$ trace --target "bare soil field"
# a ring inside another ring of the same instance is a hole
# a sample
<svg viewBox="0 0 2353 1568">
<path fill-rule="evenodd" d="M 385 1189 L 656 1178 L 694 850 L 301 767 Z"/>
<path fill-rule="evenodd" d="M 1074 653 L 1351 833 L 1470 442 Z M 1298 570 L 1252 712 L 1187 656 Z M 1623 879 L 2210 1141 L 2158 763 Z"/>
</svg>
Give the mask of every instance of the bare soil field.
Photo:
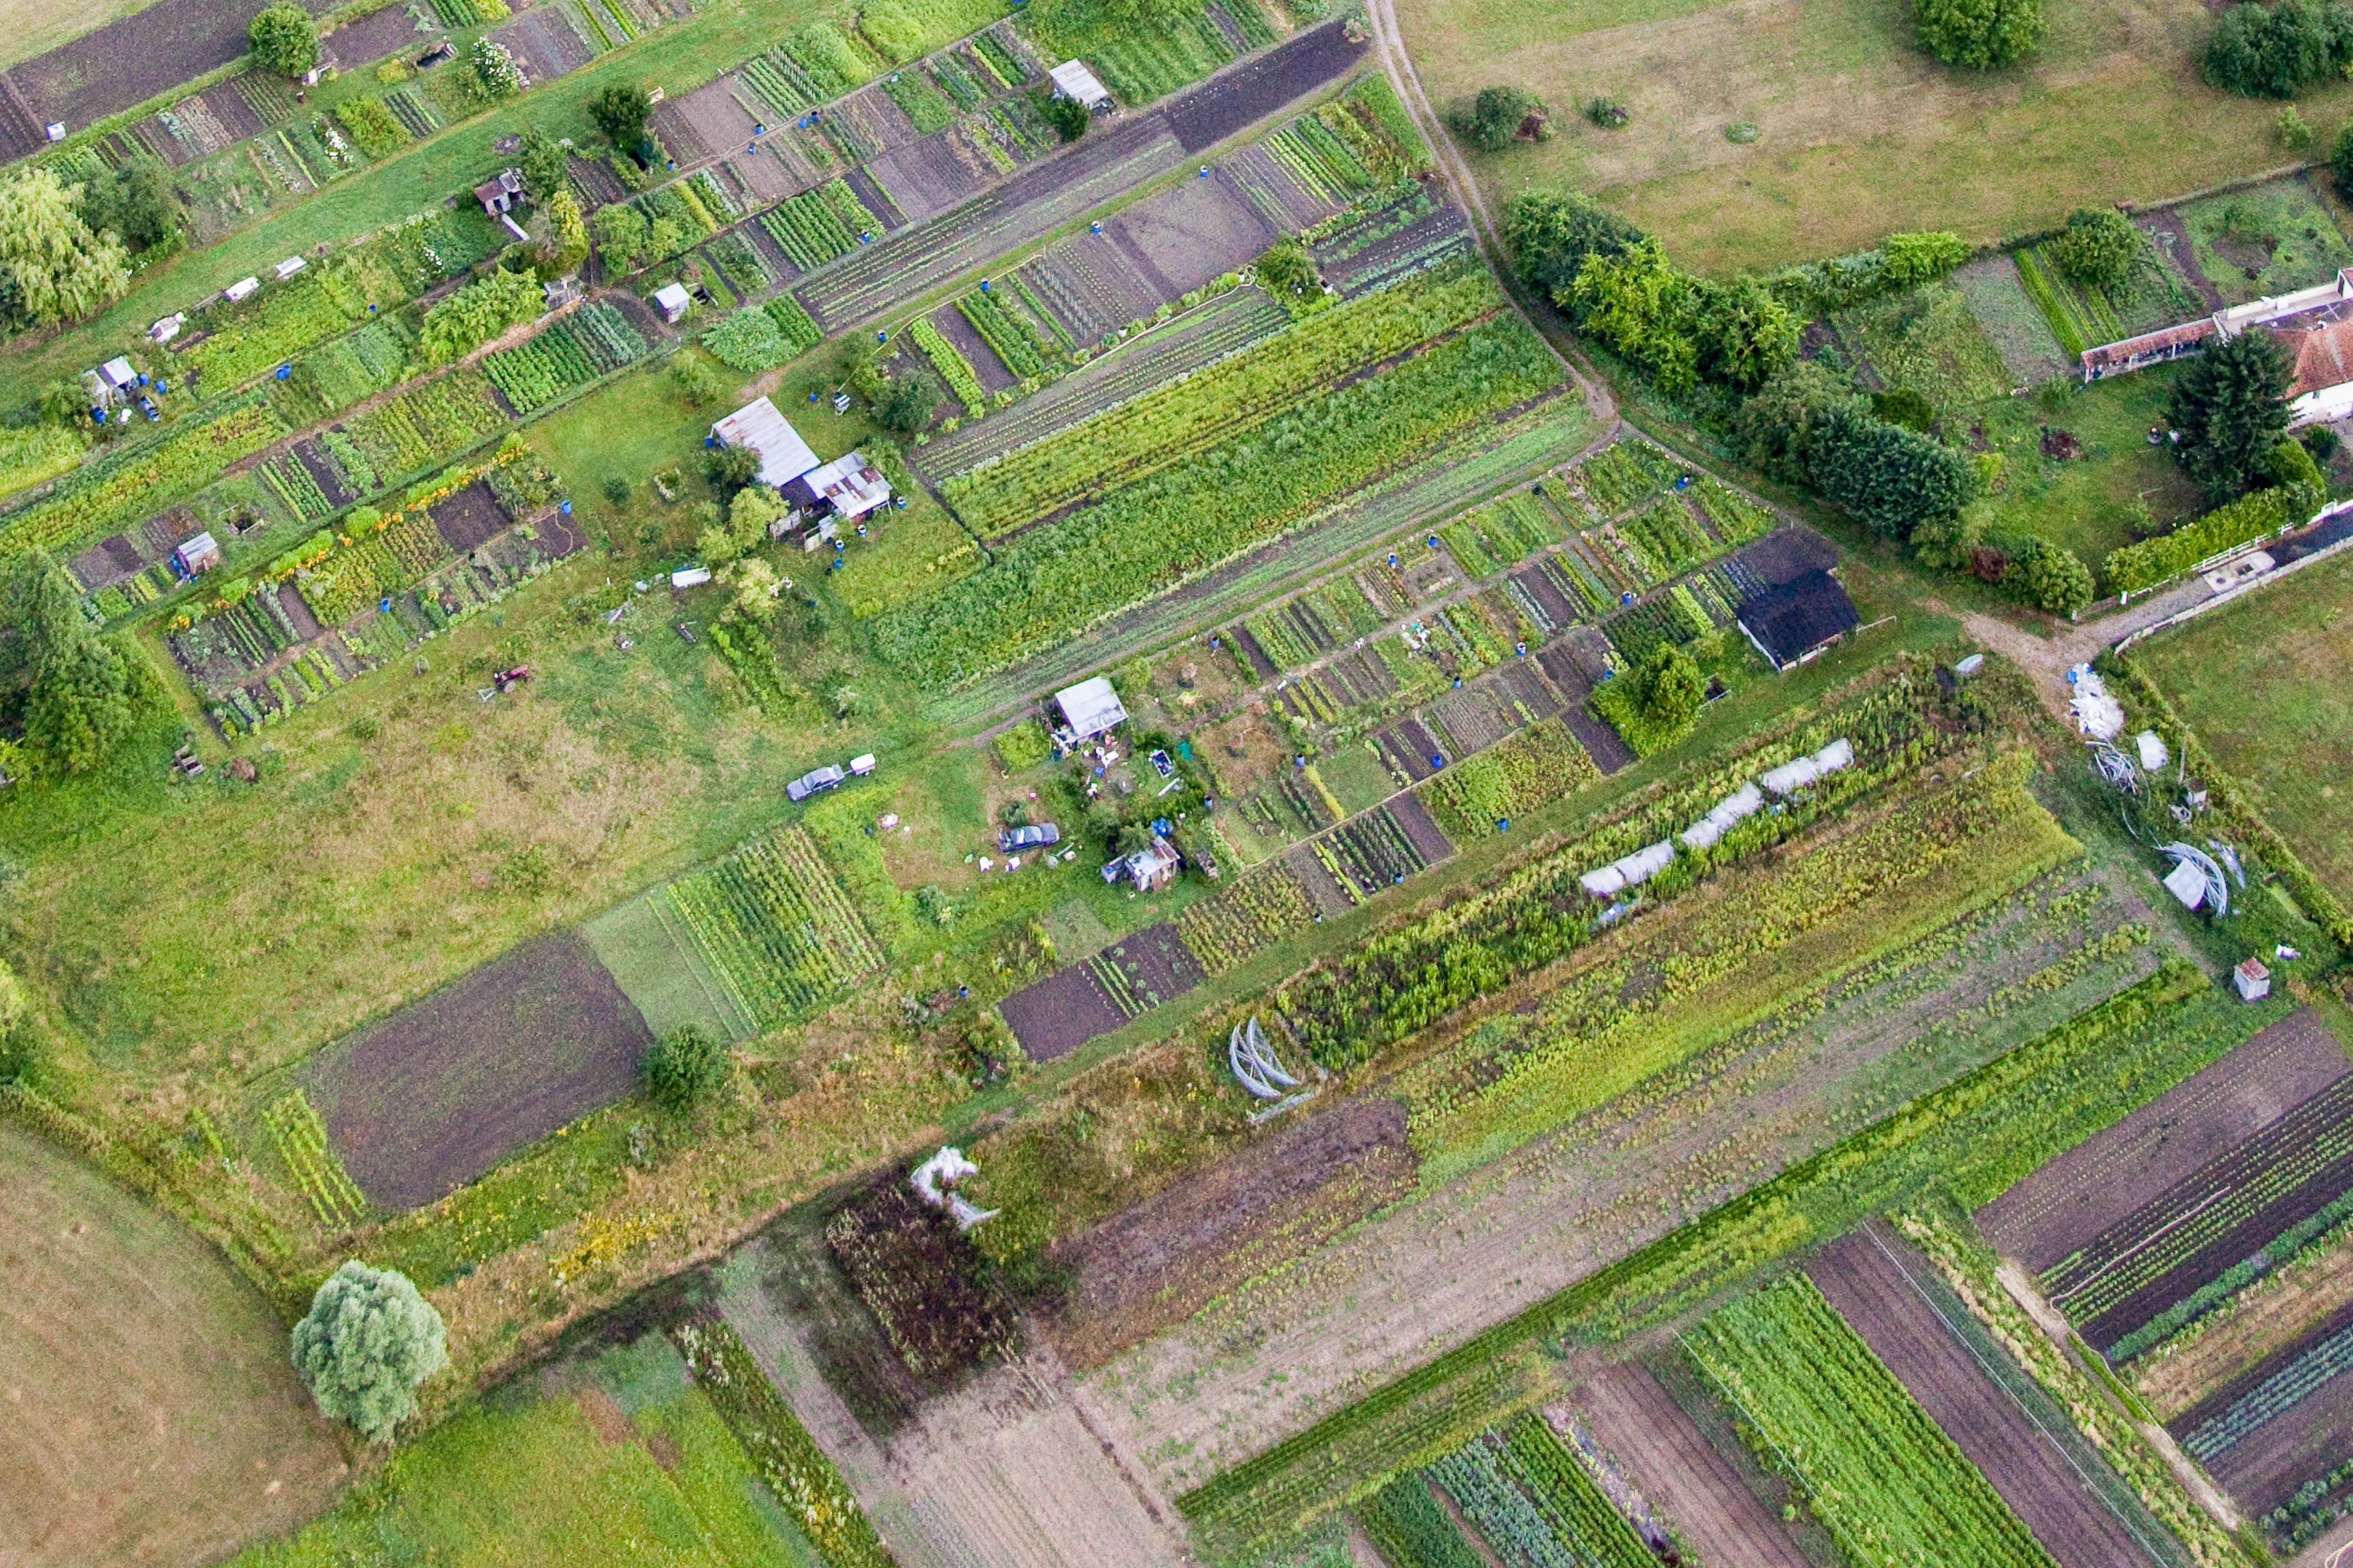
<svg viewBox="0 0 2353 1568">
<path fill-rule="evenodd" d="M 1744 1568 L 1814 1568 L 1788 1533 L 1643 1364 L 1604 1363 L 1572 1385 L 1567 1397 L 1568 1410 L 1546 1412 L 1556 1429 L 1584 1430 L 1615 1468 L 1705 1563 L 1740 1564 Z"/>
<path fill-rule="evenodd" d="M 350 1173 L 373 1203 L 400 1210 L 436 1200 L 493 1167 L 507 1155 L 635 1089 L 637 1063 L 652 1037 L 638 1010 L 579 936 L 538 937 L 321 1053 L 301 1074 Z"/>
<path fill-rule="evenodd" d="M 1804 1003 L 1736 1036 L 1576 1123 L 1365 1223 L 1084 1376 L 1075 1396 L 1100 1429 L 1173 1491 L 1201 1481 L 1783 1168 L 1841 1134 L 2097 999 L 2155 963 L 2147 947 L 2089 966 L 2083 974 L 2009 1010 L 1981 1013 L 1997 993 L 2073 952 L 2081 936 L 2043 939 L 2018 900 L 1993 910 L 1956 945 L 1898 973 L 1876 969 L 1823 1008 Z"/>
<path fill-rule="evenodd" d="M 0 1560 L 27 1568 L 134 1562 L 213 1562 L 256 1538 L 288 1532 L 325 1505 L 346 1472 L 341 1445 L 291 1372 L 284 1326 L 260 1296 L 203 1239 L 107 1180 L 97 1169 L 13 1125 L 0 1124 L 0 1258 L 7 1284 L 0 1301 Z"/>
<path fill-rule="evenodd" d="M 396 2 L 339 26 L 322 41 L 340 68 L 346 70 L 373 64 L 417 42 L 420 53 L 429 36 L 419 33 L 406 5 Z"/>
<path fill-rule="evenodd" d="M 1388 809 L 1414 847 L 1430 865 L 1436 865 L 1454 854 L 1454 847 L 1432 819 L 1418 795 L 1409 794 L 1398 796 L 1389 803 Z"/>
<path fill-rule="evenodd" d="M 2045 1270 L 2253 1134 L 2348 1074 L 2348 1058 L 2316 1013 L 2306 1009 L 2261 1031 L 2236 1050 L 2102 1132 L 2036 1171 L 1977 1214 L 1978 1223 L 2000 1252 L 2020 1258 L 2034 1273 Z"/>
<path fill-rule="evenodd" d="M 1340 1229 L 1411 1190 L 1415 1161 L 1407 1146 L 1405 1109 L 1393 1100 L 1364 1098 L 1303 1121 L 1279 1135 L 1254 1142 L 1197 1181 L 1178 1184 L 1052 1249 L 1052 1258 L 1072 1276 L 1065 1305 L 1045 1330 L 1067 1364 L 1083 1371 L 1196 1310 L 1223 1292 L 1289 1257 L 1314 1247 Z"/>
<path fill-rule="evenodd" d="M 467 487 L 431 508 L 431 513 L 437 530 L 451 551 L 462 556 L 508 527 L 510 521 L 486 486 L 479 482 Z"/>
<path fill-rule="evenodd" d="M 1934 1267 L 1904 1243 L 1867 1228 L 1828 1247 L 1807 1265 L 1806 1271 L 1839 1311 L 2064 1568 L 2101 1568 L 2157 1562 L 2121 1520 L 2090 1491 L 2074 1467 L 2076 1462 L 1976 1360 L 1974 1347 L 1958 1338 L 1918 1283 Z"/>
<path fill-rule="evenodd" d="M 1162 111 L 1186 153 L 1195 153 L 1231 135 L 1293 100 L 1341 78 L 1367 55 L 1365 44 L 1349 41 L 1345 21 L 1335 20 L 1297 36 L 1259 58 L 1245 62 L 1173 99 Z"/>
<path fill-rule="evenodd" d="M 1173 300 L 1253 260 L 1280 236 L 1225 180 L 1196 178 L 1122 215 L 1106 226 L 1115 244 L 1163 300 Z"/>
<path fill-rule="evenodd" d="M 542 85 L 591 62 L 596 54 L 575 29 L 560 7 L 546 6 L 517 18 L 491 36 L 524 63 L 533 86 Z"/>
<path fill-rule="evenodd" d="M 1126 1021 L 1084 964 L 1075 964 L 1003 1000 L 998 1010 L 1032 1062 L 1051 1061 L 1070 1053 L 1086 1041 L 1122 1026 Z"/>
</svg>

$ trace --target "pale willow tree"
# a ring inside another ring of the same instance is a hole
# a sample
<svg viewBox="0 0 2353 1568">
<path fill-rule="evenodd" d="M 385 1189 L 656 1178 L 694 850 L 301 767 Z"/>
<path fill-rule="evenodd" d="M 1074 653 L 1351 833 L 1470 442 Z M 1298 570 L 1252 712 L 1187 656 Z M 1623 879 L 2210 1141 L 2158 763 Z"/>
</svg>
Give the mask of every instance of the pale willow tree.
<svg viewBox="0 0 2353 1568">
<path fill-rule="evenodd" d="M 79 187 L 61 186 L 50 171 L 37 168 L 0 184 L 0 271 L 13 281 L 19 309 L 33 323 L 45 324 L 88 316 L 127 293 L 131 278 L 125 248 L 116 235 L 94 232 L 83 219 L 78 205 Z"/>
<path fill-rule="evenodd" d="M 350 1423 L 373 1441 L 388 1444 L 400 1422 L 417 1412 L 416 1386 L 448 1365 L 444 1321 L 404 1275 L 349 1260 L 318 1289 L 308 1314 L 292 1330 L 292 1357 L 298 1371 L 325 1415 Z"/>
</svg>

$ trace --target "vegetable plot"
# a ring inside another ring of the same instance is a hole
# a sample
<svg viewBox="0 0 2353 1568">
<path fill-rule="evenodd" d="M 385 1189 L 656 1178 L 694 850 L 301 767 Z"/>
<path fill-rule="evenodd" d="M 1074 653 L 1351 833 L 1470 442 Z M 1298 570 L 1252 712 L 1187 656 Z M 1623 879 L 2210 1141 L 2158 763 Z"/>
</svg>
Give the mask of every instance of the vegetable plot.
<svg viewBox="0 0 2353 1568">
<path fill-rule="evenodd" d="M 1312 317 L 1297 328 L 945 482 L 942 493 L 984 536 L 1000 536 L 1110 483 L 1148 475 L 1217 440 L 1254 426 L 1320 386 L 1498 309 L 1503 298 L 1492 278 L 1482 270 L 1429 277 Z"/>
<path fill-rule="evenodd" d="M 858 247 L 860 234 L 879 233 L 882 227 L 845 183 L 839 179 L 789 198 L 760 216 L 761 225 L 785 251 L 789 261 L 805 273 Z"/>
<path fill-rule="evenodd" d="M 284 423 L 269 404 L 255 394 L 225 405 L 200 422 L 174 426 L 158 440 L 94 464 L 66 479 L 49 499 L 0 520 L 0 551 L 30 548 L 59 550 L 158 511 L 173 500 L 216 479 L 227 465 L 265 447 L 285 434 Z"/>
<path fill-rule="evenodd" d="M 1967 1563 L 1987 1568 L 2057 1568 L 2047 1552 L 1985 1479 L 1803 1275 L 1796 1274 L 1723 1309 L 1682 1338 L 1684 1347 L 1736 1414 L 1760 1458 L 1782 1470 L 1853 1562 L 1879 1568 L 1910 1568 L 1921 1563 Z"/>
<path fill-rule="evenodd" d="M 582 385 L 643 355 L 645 342 L 616 308 L 601 301 L 585 306 L 575 316 L 553 327 L 522 345 L 485 356 L 483 368 L 519 415 L 533 412 L 575 387 Z"/>
<path fill-rule="evenodd" d="M 795 826 L 745 846 L 717 863 L 671 883 L 659 895 L 690 931 L 698 949 L 743 1016 L 762 1028 L 845 994 L 850 983 L 881 966 L 882 953 L 805 828 Z"/>
</svg>

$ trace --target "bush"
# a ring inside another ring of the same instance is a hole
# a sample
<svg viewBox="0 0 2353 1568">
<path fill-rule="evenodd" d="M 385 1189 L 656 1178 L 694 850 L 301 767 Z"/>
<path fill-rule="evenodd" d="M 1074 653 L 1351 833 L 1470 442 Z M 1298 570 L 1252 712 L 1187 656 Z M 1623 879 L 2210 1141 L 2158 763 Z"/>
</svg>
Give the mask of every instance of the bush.
<svg viewBox="0 0 2353 1568">
<path fill-rule="evenodd" d="M 2047 32 L 2039 0 L 1916 0 L 1916 22 L 1921 47 L 1947 64 L 1980 70 L 2007 67 L 2029 58 L 2038 50 Z"/>
<path fill-rule="evenodd" d="M 85 221 L 92 230 L 113 233 L 133 253 L 162 244 L 173 235 L 179 209 L 164 166 L 150 158 L 124 163 L 88 182 L 82 188 L 79 205 Z"/>
<path fill-rule="evenodd" d="M 875 402 L 874 418 L 884 427 L 906 436 L 926 430 L 944 396 L 939 380 L 929 372 L 916 368 L 890 382 Z"/>
<path fill-rule="evenodd" d="M 379 100 L 363 97 L 348 100 L 336 109 L 335 115 L 363 153 L 372 159 L 383 159 L 412 140 L 410 132 Z"/>
<path fill-rule="evenodd" d="M 260 11 L 248 26 L 248 46 L 257 66 L 290 79 L 302 78 L 318 61 L 320 54 L 315 26 L 306 10 L 299 5 L 278 5 Z"/>
<path fill-rule="evenodd" d="M 1547 110 L 1539 99 L 1514 87 L 1498 86 L 1482 89 L 1472 100 L 1453 106 L 1447 116 L 1450 128 L 1482 150 L 1492 153 L 1503 151 L 1516 139 L 1537 141 L 1548 139 L 1550 132 Z"/>
<path fill-rule="evenodd" d="M 2111 552 L 2103 563 L 2103 575 L 2111 591 L 2137 592 L 2159 585 L 2212 556 L 2266 537 L 2284 526 L 2303 521 L 2324 497 L 2313 489 L 2298 486 L 2280 486 L 2253 492 L 2171 532 Z"/>
<path fill-rule="evenodd" d="M 2353 192 L 2353 123 L 2348 123 L 2338 133 L 2333 145 L 2329 163 L 2332 177 L 2341 198 Z"/>
<path fill-rule="evenodd" d="M 1705 687 L 1699 668 L 1690 655 L 1675 644 L 1663 642 L 1654 647 L 1638 672 L 1636 691 L 1645 718 L 1659 730 L 1674 730 L 1688 722 L 1698 711 Z"/>
<path fill-rule="evenodd" d="M 606 88 L 590 99 L 586 108 L 590 120 L 612 142 L 617 149 L 631 153 L 645 140 L 654 107 L 646 90 L 634 85 L 618 84 Z"/>
<path fill-rule="evenodd" d="M 2310 146 L 2313 137 L 2313 129 L 2292 104 L 2282 108 L 2276 119 L 2276 127 L 2282 144 L 2290 150 L 2302 150 Z"/>
<path fill-rule="evenodd" d="M 632 271 L 649 254 L 650 226 L 642 214 L 628 203 L 615 203 L 598 208 L 590 223 L 596 242 L 608 269 L 616 274 Z"/>
<path fill-rule="evenodd" d="M 1810 458 L 1822 425 L 1834 412 L 1866 412 L 1870 406 L 1849 377 L 1820 360 L 1799 359 L 1786 364 L 1741 405 L 1736 423 L 1747 462 L 1793 482 L 1805 481 Z"/>
<path fill-rule="evenodd" d="M 351 1423 L 373 1441 L 388 1444 L 398 1423 L 417 1411 L 414 1387 L 448 1365 L 445 1326 L 438 1314 L 404 1275 L 349 1260 L 319 1287 L 308 1313 L 291 1331 L 292 1357 L 298 1372 L 325 1415 Z"/>
<path fill-rule="evenodd" d="M 1930 432 L 1936 412 L 1925 395 L 1913 388 L 1900 386 L 1883 393 L 1873 394 L 1870 399 L 1873 414 L 1882 420 L 1924 434 Z"/>
<path fill-rule="evenodd" d="M 2127 217 L 2112 208 L 2080 209 L 2071 215 L 2064 229 L 2041 247 L 2068 279 L 2086 287 L 2112 294 L 2125 286 L 2143 248 L 2143 237 Z"/>
<path fill-rule="evenodd" d="M 2243 97 L 2286 99 L 2342 71 L 2353 59 L 2353 14 L 2337 0 L 2286 0 L 2273 11 L 2254 4 L 2237 5 L 2225 12 L 2203 55 L 2201 66 L 2208 81 Z"/>
<path fill-rule="evenodd" d="M 1975 477 L 1966 458 L 1927 437 L 1851 408 L 1831 412 L 1821 422 L 1808 459 L 1808 476 L 1824 496 L 1883 534 L 1900 540 L 1908 537 L 1916 522 L 1960 509 L 1973 495 Z"/>
<path fill-rule="evenodd" d="M 2071 550 L 2036 538 L 2010 560 L 2000 579 L 2000 585 L 2012 595 L 2052 614 L 2073 616 L 2090 603 L 2094 593 L 2091 571 Z"/>
<path fill-rule="evenodd" d="M 1261 255 L 1254 266 L 1260 287 L 1297 315 L 1303 307 L 1323 299 L 1323 285 L 1313 257 L 1296 238 L 1285 237 Z"/>
<path fill-rule="evenodd" d="M 1058 95 L 1046 88 L 1032 94 L 1032 100 L 1043 120 L 1055 130 L 1061 141 L 1066 143 L 1077 141 L 1085 133 L 1092 117 L 1088 108 L 1073 100 Z"/>
<path fill-rule="evenodd" d="M 688 1110 L 712 1097 L 725 1083 L 730 1063 L 725 1047 L 703 1035 L 693 1024 L 680 1025 L 649 1048 L 640 1063 L 640 1073 L 649 1092 L 657 1103 L 675 1111 Z"/>
<path fill-rule="evenodd" d="M 2268 331 L 2247 331 L 2211 347 L 2189 363 L 2167 399 L 2167 422 L 2179 435 L 2174 451 L 2182 467 L 2219 499 L 2236 495 L 2269 478 L 2288 421 L 2287 394 L 2294 383 L 2294 365 L 2286 351 Z"/>
<path fill-rule="evenodd" d="M 535 319 L 543 310 L 545 297 L 531 274 L 497 272 L 436 304 L 425 315 L 419 335 L 419 349 L 429 363 L 439 364 L 457 359 L 517 324 Z"/>
<path fill-rule="evenodd" d="M 626 506 L 629 500 L 632 492 L 630 484 L 627 478 L 619 475 L 607 477 L 601 487 L 601 491 L 607 500 L 616 506 Z"/>
<path fill-rule="evenodd" d="M 520 67 L 507 48 L 485 36 L 475 40 L 470 58 L 477 79 L 485 93 L 494 100 L 511 96 L 522 90 L 526 85 Z"/>
</svg>

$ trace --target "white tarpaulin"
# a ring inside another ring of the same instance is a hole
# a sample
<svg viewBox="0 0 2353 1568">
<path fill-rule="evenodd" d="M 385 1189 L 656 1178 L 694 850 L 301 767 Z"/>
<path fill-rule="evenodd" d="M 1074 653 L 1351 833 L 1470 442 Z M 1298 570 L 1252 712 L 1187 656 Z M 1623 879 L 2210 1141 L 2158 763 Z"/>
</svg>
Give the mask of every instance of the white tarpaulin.
<svg viewBox="0 0 2353 1568">
<path fill-rule="evenodd" d="M 2190 860 L 2181 860 L 2163 879 L 2164 886 L 2188 909 L 2196 910 L 2202 906 L 2208 887 L 2208 879 L 2203 870 Z"/>
<path fill-rule="evenodd" d="M 959 1194 L 946 1189 L 950 1184 L 978 1173 L 978 1169 L 954 1146 L 946 1146 L 913 1170 L 910 1176 L 911 1188 L 927 1204 L 947 1209 L 963 1231 L 996 1215 L 997 1211 L 981 1211 Z"/>
<path fill-rule="evenodd" d="M 2102 679 L 2086 665 L 2079 665 L 2067 672 L 2072 689 L 2070 707 L 2081 731 L 2097 740 L 2112 740 L 2124 730 L 2125 717 L 2121 705 L 2108 693 Z"/>
</svg>

